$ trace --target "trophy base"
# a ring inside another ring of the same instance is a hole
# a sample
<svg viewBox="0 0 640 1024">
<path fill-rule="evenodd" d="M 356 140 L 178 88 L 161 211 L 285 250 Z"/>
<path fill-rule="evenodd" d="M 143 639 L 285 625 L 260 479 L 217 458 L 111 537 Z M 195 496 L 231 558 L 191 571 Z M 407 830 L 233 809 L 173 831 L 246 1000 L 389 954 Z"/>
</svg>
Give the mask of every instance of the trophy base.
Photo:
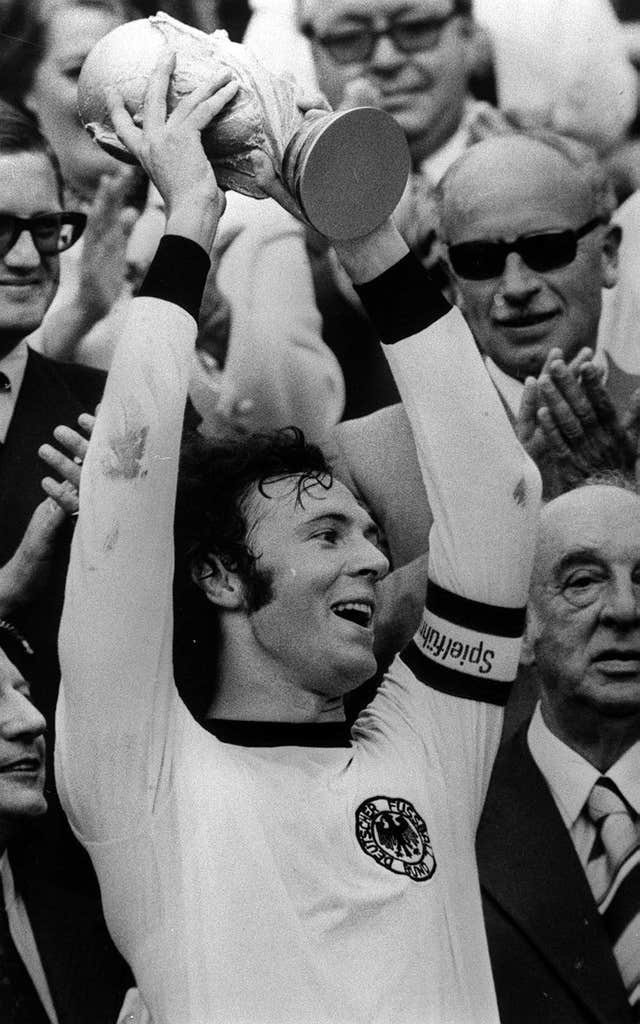
<svg viewBox="0 0 640 1024">
<path fill-rule="evenodd" d="M 286 183 L 309 221 L 320 233 L 337 240 L 361 237 L 378 227 L 395 209 L 404 191 L 410 167 L 409 149 L 403 131 L 391 116 L 376 108 L 363 107 L 327 115 L 316 120 L 307 134 L 299 130 L 288 145 L 283 162 L 283 172 Z"/>
</svg>

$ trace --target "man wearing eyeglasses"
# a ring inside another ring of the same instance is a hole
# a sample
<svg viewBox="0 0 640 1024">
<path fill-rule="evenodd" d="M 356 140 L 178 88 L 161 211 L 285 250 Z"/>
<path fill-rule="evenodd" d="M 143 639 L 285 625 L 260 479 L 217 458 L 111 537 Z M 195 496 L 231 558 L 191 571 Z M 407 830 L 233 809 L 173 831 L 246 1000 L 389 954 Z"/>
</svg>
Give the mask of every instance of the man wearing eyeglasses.
<svg viewBox="0 0 640 1024">
<path fill-rule="evenodd" d="M 397 120 L 407 135 L 415 169 L 450 141 L 462 126 L 468 95 L 467 83 L 471 56 L 468 44 L 470 29 L 468 0 L 341 0 L 320 3 L 316 0 L 300 0 L 300 27 L 310 41 L 319 84 L 334 107 L 339 105 L 355 82 L 364 80 L 371 90 L 371 98 Z"/>
<path fill-rule="evenodd" d="M 51 361 L 29 347 L 28 336 L 39 326 L 58 288 L 59 254 L 81 237 L 84 215 L 63 210 L 61 173 L 48 144 L 29 117 L 0 101 L 0 565 L 6 565 L 18 547 L 34 510 L 42 500 L 41 478 L 44 470 L 37 451 L 59 424 L 75 425 L 80 414 L 94 409 L 102 394 L 105 374 L 81 365 L 67 365 Z M 82 1024 L 89 1019 L 110 1024 L 116 1019 L 130 979 L 107 934 L 91 867 L 81 848 L 73 842 L 53 790 L 52 741 L 50 742 L 47 794 L 50 807 L 46 827 L 37 843 L 20 850 L 21 894 L 32 920 L 37 922 L 38 939 L 51 953 L 49 981 L 60 1024 Z M 71 530 L 63 526 L 51 561 L 48 581 L 37 597 L 13 609 L 12 620 L 37 651 L 43 668 L 33 683 L 33 699 L 52 731 L 58 684 L 57 641 Z"/>
<path fill-rule="evenodd" d="M 465 150 L 476 105 L 467 88 L 473 57 L 473 24 L 468 0 L 332 0 L 298 0 L 298 27 L 308 39 L 317 83 L 334 107 L 367 104 L 382 107 L 396 119 L 407 135 L 413 166 L 410 182 L 396 214 L 396 221 L 412 249 L 428 262 L 435 239 L 428 213 L 433 188 L 451 162 Z M 397 393 L 360 306 L 331 252 L 313 237 L 308 243 L 318 306 L 323 317 L 324 339 L 337 355 L 345 375 L 347 419 L 397 401 Z"/>
<path fill-rule="evenodd" d="M 0 107 L 0 445 L 0 564 L 4 564 L 16 549 L 32 513 L 42 497 L 40 481 L 43 472 L 36 452 L 40 444 L 49 439 L 55 426 L 64 422 L 74 425 L 80 412 L 94 409 L 102 394 L 104 374 L 79 366 L 67 366 L 52 362 L 30 348 L 26 339 L 39 326 L 56 293 L 59 279 L 59 253 L 71 246 L 81 235 L 86 218 L 81 213 L 63 210 L 61 173 L 47 142 L 27 116 L 4 103 Z M 61 593 L 56 597 L 49 593 L 41 609 L 31 609 L 20 626 L 38 648 L 44 644 L 54 652 L 57 627 L 56 604 L 61 605 Z M 61 562 L 58 583 L 58 590 L 62 589 L 65 568 Z"/>
</svg>

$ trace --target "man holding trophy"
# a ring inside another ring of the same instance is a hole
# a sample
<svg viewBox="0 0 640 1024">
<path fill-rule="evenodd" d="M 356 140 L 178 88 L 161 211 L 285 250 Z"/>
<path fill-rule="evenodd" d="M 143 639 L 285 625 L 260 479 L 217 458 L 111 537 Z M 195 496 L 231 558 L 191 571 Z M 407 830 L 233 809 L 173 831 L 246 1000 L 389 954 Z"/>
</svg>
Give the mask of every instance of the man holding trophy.
<svg viewBox="0 0 640 1024">
<path fill-rule="evenodd" d="M 208 713 L 198 724 L 176 694 L 171 665 L 174 517 L 181 431 L 199 303 L 224 199 L 206 150 L 243 87 L 231 69 L 209 74 L 174 103 L 172 90 L 181 55 L 164 52 L 144 87 L 143 109 L 127 110 L 121 84 L 107 92 L 108 117 L 114 136 L 148 172 L 166 202 L 167 228 L 118 347 L 84 466 L 60 643 L 63 680 L 57 714 L 56 774 L 63 804 L 100 880 L 107 924 L 132 969 L 155 1024 L 268 1024 L 474 1023 L 498 1021 L 473 852 L 475 832 L 499 739 L 504 703 L 518 660 L 538 512 L 539 474 L 517 442 L 469 334 L 413 257 L 386 215 L 384 195 L 376 218 L 369 202 L 364 225 L 342 205 L 335 245 L 383 339 L 410 418 L 434 518 L 426 608 L 420 629 L 351 730 L 345 726 L 342 698 L 372 674 L 376 585 L 388 569 L 373 522 L 346 487 L 334 479 L 322 453 L 292 430 L 198 450 L 178 491 L 179 572 L 189 576 L 217 641 L 206 667 Z M 251 183 L 316 218 L 335 215 L 335 197 L 314 184 L 315 206 L 303 186 L 305 158 L 292 176 L 270 158 L 250 164 Z M 471 410 L 465 396 L 471 388 L 478 399 Z"/>
</svg>

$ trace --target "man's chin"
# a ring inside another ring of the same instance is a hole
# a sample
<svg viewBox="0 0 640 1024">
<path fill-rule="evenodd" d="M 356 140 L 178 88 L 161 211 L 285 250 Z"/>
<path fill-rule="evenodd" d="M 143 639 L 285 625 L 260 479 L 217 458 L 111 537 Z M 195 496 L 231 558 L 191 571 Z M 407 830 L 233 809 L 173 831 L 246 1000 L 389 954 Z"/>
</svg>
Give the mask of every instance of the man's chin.
<svg viewBox="0 0 640 1024">
<path fill-rule="evenodd" d="M 596 685 L 592 694 L 592 701 L 596 706 L 599 714 L 608 719 L 625 720 L 638 720 L 638 734 L 640 738 L 640 681 L 637 677 L 615 680 L 606 678 Z"/>
</svg>

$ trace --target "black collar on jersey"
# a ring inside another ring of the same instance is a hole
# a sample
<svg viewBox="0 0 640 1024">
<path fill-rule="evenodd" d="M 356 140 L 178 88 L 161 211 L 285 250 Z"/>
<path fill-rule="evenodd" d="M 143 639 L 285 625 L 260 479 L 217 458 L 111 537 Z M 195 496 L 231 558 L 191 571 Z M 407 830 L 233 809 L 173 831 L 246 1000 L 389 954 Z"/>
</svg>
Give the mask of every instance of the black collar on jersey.
<svg viewBox="0 0 640 1024">
<path fill-rule="evenodd" d="M 247 747 L 267 747 L 290 746 L 326 748 L 335 747 L 348 747 L 350 742 L 350 729 L 346 722 L 312 723 L 257 721 L 222 719 L 205 719 L 202 723 L 203 727 L 222 742 Z"/>
</svg>

